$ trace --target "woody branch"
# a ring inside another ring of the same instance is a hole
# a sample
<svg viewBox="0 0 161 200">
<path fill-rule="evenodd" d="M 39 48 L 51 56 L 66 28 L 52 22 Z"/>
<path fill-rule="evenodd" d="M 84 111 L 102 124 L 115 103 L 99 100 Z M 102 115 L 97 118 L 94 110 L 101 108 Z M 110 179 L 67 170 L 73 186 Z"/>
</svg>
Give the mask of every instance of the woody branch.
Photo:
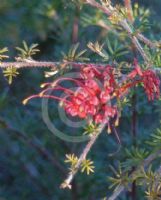
<svg viewBox="0 0 161 200">
<path fill-rule="evenodd" d="M 77 66 L 84 66 L 91 65 L 95 66 L 102 65 L 100 66 L 105 66 L 108 64 L 102 63 L 86 62 L 72 62 L 64 61 L 66 62 L 62 61 L 58 62 L 50 61 L 52 62 L 42 61 L 38 61 L 32 60 L 34 61 L 31 61 L 27 62 L 29 61 L 15 62 L 0 62 L 0 68 L 4 69 L 9 67 L 13 67 L 18 69 L 25 68 L 50 68 L 54 70 L 59 70 L 58 67 L 58 66 L 62 66 L 62 68 L 68 65 Z M 154 71 L 156 72 L 160 72 L 161 70 L 160 68 L 159 68 L 154 67 L 150 69 Z"/>
<path fill-rule="evenodd" d="M 131 173 L 130 177 L 131 177 L 135 174 L 140 170 L 140 167 L 144 167 L 145 168 L 154 160 L 160 156 L 161 156 L 161 149 L 159 149 L 159 150 L 150 155 L 138 166 L 136 170 Z M 114 200 L 127 188 L 123 185 L 122 185 L 118 187 L 117 190 L 114 191 L 112 195 L 108 198 L 106 199 L 109 200 Z"/>
<path fill-rule="evenodd" d="M 79 158 L 74 170 L 70 171 L 67 177 L 63 183 L 62 183 L 60 187 L 63 188 L 67 188 L 71 189 L 71 183 L 74 177 L 78 171 L 81 165 L 81 163 L 85 160 L 87 155 L 97 139 L 99 135 L 100 135 L 103 130 L 105 126 L 104 124 L 102 125 L 92 134 L 91 138 L 83 150 L 80 156 L 79 157 Z"/>
<path fill-rule="evenodd" d="M 122 27 L 127 33 L 130 39 L 131 37 L 132 41 L 134 44 L 136 48 L 143 58 L 145 62 L 149 65 L 151 65 L 151 62 L 146 54 L 139 41 L 137 37 L 139 36 L 135 35 L 134 35 L 132 30 L 126 19 L 123 19 L 119 21 L 119 23 Z M 102 5 L 94 0 L 86 0 L 86 4 L 88 4 L 100 10 L 108 16 L 111 16 L 115 10 L 115 12 L 117 12 L 115 8 L 116 7 L 113 7 L 110 3 L 108 7 Z M 144 43 L 146 40 L 146 42 L 148 41 L 151 46 L 151 42 L 144 37 L 143 38 L 141 34 L 140 33 L 139 38 L 143 40 L 144 38 Z"/>
</svg>

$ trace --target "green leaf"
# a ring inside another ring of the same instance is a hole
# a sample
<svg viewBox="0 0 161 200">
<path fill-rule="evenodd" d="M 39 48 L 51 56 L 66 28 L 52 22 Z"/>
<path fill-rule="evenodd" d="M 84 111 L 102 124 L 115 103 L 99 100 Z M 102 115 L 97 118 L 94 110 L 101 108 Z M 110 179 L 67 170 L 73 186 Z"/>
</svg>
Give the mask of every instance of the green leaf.
<svg viewBox="0 0 161 200">
<path fill-rule="evenodd" d="M 88 176 L 89 174 L 94 172 L 93 160 L 92 162 L 90 159 L 86 159 L 82 162 L 81 167 L 81 172 L 85 172 L 85 170 Z"/>
<path fill-rule="evenodd" d="M 3 60 L 4 59 L 9 57 L 4 53 L 8 52 L 8 48 L 7 47 L 3 47 L 5 48 L 0 49 L 0 60 Z"/>
<path fill-rule="evenodd" d="M 22 42 L 23 46 L 22 48 L 18 47 L 16 47 L 16 50 L 19 52 L 18 56 L 22 59 L 28 59 L 32 58 L 32 56 L 36 54 L 38 51 L 39 53 L 39 49 L 37 48 L 38 46 L 38 44 L 31 44 L 29 47 L 25 41 Z"/>
<path fill-rule="evenodd" d="M 19 73 L 17 70 L 17 68 L 13 67 L 8 67 L 7 69 L 3 70 L 3 73 L 5 77 L 7 77 L 9 85 L 10 84 L 13 82 L 13 78 L 17 76 Z"/>
<path fill-rule="evenodd" d="M 63 59 L 66 61 L 71 62 L 78 61 L 82 62 L 85 61 L 89 61 L 89 58 L 84 57 L 81 55 L 84 55 L 86 51 L 87 50 L 83 50 L 77 53 L 79 45 L 79 43 L 78 43 L 74 45 L 72 45 L 72 46 L 69 50 L 67 54 L 62 53 L 63 55 Z"/>
</svg>

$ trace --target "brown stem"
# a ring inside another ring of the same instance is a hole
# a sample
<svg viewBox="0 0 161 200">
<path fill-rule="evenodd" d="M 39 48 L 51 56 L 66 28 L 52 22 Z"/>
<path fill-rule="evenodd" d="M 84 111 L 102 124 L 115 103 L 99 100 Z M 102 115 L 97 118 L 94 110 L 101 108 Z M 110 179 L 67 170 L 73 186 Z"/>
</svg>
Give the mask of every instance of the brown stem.
<svg viewBox="0 0 161 200">
<path fill-rule="evenodd" d="M 136 138 L 137 132 L 136 128 L 137 122 L 137 113 L 136 108 L 137 98 L 136 93 L 134 93 L 132 97 L 132 131 L 133 143 L 135 147 L 136 145 Z M 136 183 L 135 180 L 132 184 L 131 191 L 131 198 L 132 200 L 136 200 Z M 135 167 L 133 167 L 132 171 L 135 171 Z M 135 92 L 135 88 L 134 87 L 134 92 Z"/>
<path fill-rule="evenodd" d="M 60 187 L 63 188 L 67 188 L 71 189 L 72 186 L 71 183 L 72 182 L 74 177 L 78 171 L 81 166 L 82 162 L 86 159 L 87 155 L 91 149 L 98 137 L 101 133 L 103 130 L 105 126 L 104 124 L 102 125 L 92 134 L 91 138 L 83 150 L 83 152 L 81 154 L 75 167 L 76 168 L 69 172 L 69 173 L 67 177 L 63 183 L 62 183 Z"/>
<path fill-rule="evenodd" d="M 127 9 L 127 13 L 129 21 L 130 21 L 132 24 L 134 20 L 132 7 L 131 0 L 124 0 L 124 4 L 126 9 Z"/>
<path fill-rule="evenodd" d="M 136 146 L 136 141 L 137 129 L 136 131 L 137 115 L 136 107 L 137 101 L 137 97 L 135 92 L 136 90 L 135 86 L 134 88 L 134 93 L 132 97 L 132 133 L 133 145 Z M 133 24 L 134 20 L 134 18 L 133 13 L 131 0 L 124 0 L 124 4 L 126 9 L 127 9 L 128 20 Z M 136 194 L 137 196 L 136 190 L 137 190 L 136 186 L 136 182 L 135 181 L 132 183 L 131 190 L 131 198 L 132 200 L 136 200 Z M 135 42 L 135 38 L 132 38 L 132 51 L 134 55 L 135 58 L 137 58 L 137 54 Z M 133 166 L 132 171 L 135 171 L 135 167 L 134 168 Z"/>
<path fill-rule="evenodd" d="M 62 63 L 58 62 L 54 62 L 38 61 L 33 61 L 29 62 L 24 61 L 20 62 L 0 62 L 0 68 L 6 68 L 10 67 L 21 68 L 26 68 L 24 67 L 31 68 L 37 67 L 42 68 L 55 68 L 56 70 L 57 65 L 63 64 L 63 61 Z"/>
<path fill-rule="evenodd" d="M 37 61 L 28 62 L 24 61 L 25 62 L 21 61 L 23 62 L 0 62 L 0 68 L 4 69 L 10 67 L 14 67 L 18 69 L 21 68 L 52 68 L 52 70 L 60 70 L 61 67 L 64 68 L 69 65 L 75 66 L 77 67 L 82 66 L 86 67 L 85 66 L 91 65 L 97 67 L 101 65 L 103 67 L 108 65 L 104 63 L 99 63 L 89 62 L 91 63 L 85 62 L 77 62 L 63 61 L 57 62 Z M 150 68 L 150 69 L 159 73 L 161 70 L 161 69 L 156 67 L 157 68 L 152 67 L 154 68 Z M 127 69 L 125 67 L 124 70 L 126 70 Z M 128 71 L 130 69 L 128 68 L 127 68 Z M 60 66 L 59 68 L 57 67 Z M 133 69 L 132 67 L 131 69 Z"/>
<path fill-rule="evenodd" d="M 158 48 L 157 42 L 153 42 L 151 41 L 143 35 L 140 33 L 137 34 L 138 39 L 148 46 L 152 48 L 153 49 Z"/>
<path fill-rule="evenodd" d="M 72 43 L 77 43 L 78 42 L 78 38 L 79 26 L 79 15 L 80 9 L 77 5 L 76 7 L 75 14 L 73 25 L 72 38 Z"/>
<path fill-rule="evenodd" d="M 135 146 L 136 144 L 136 138 L 137 132 L 136 128 L 137 122 L 137 113 L 136 108 L 137 98 L 136 94 L 137 93 L 133 94 L 132 99 L 132 133 L 134 144 Z M 135 89 L 134 87 L 134 91 L 135 93 Z"/>
<path fill-rule="evenodd" d="M 140 43 L 137 38 L 137 36 L 133 35 L 133 32 L 129 24 L 128 24 L 126 19 L 123 19 L 122 21 L 121 19 L 119 23 L 121 27 L 122 25 L 122 27 L 127 33 L 129 37 L 130 38 L 132 39 L 134 44 L 138 51 L 141 55 L 146 63 L 150 66 L 151 64 L 151 62 L 149 58 L 146 54 Z M 116 13 L 116 9 L 111 5 L 108 7 L 106 7 L 100 4 L 94 0 L 86 0 L 86 3 L 98 9 L 99 9 L 107 15 L 110 16 L 115 11 Z"/>
<path fill-rule="evenodd" d="M 78 41 L 78 29 L 79 25 L 78 27 L 79 21 L 78 16 L 75 16 L 74 20 L 73 29 L 72 39 L 72 43 L 77 43 Z"/>
<path fill-rule="evenodd" d="M 147 157 L 136 169 L 136 170 L 131 173 L 130 177 L 131 177 L 135 174 L 140 170 L 140 167 L 142 167 L 146 168 L 152 161 L 161 156 L 161 149 L 158 150 Z M 118 187 L 117 190 L 114 191 L 112 195 L 108 198 L 106 199 L 109 200 L 113 200 L 117 199 L 118 196 L 126 189 L 125 186 L 122 185 Z"/>
<path fill-rule="evenodd" d="M 155 42 L 151 41 L 143 35 L 141 33 L 137 33 L 136 36 L 138 39 L 146 45 L 153 49 L 154 49 L 158 48 L 159 42 Z M 111 32 L 118 36 L 119 34 L 119 32 L 115 30 L 113 30 L 111 26 L 106 24 L 107 23 L 103 23 L 105 22 L 100 20 L 97 25 L 103 28 L 108 31 L 113 31 Z"/>
<path fill-rule="evenodd" d="M 136 128 L 137 124 L 137 113 L 136 106 L 137 102 L 136 87 L 134 87 L 134 93 L 132 97 L 132 101 L 131 99 L 132 103 L 132 137 L 133 145 L 136 146 L 136 142 L 137 132 Z M 130 192 L 131 198 L 132 200 L 136 200 L 136 194 L 137 196 L 136 189 L 137 191 L 136 184 L 135 180 L 132 184 L 131 189 L 131 194 Z M 134 44 L 134 42 L 132 39 L 133 44 L 132 42 L 132 51 L 135 58 L 137 58 L 137 53 L 136 48 Z M 133 166 L 132 171 L 135 171 L 136 168 L 134 167 Z M 129 3 L 131 3 L 130 1 Z"/>
</svg>

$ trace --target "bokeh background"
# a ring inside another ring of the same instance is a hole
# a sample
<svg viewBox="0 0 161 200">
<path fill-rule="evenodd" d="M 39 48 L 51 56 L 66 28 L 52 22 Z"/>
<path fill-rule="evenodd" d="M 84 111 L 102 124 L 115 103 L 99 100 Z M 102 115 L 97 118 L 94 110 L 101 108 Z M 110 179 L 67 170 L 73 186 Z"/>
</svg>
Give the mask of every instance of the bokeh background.
<svg viewBox="0 0 161 200">
<path fill-rule="evenodd" d="M 63 141 L 53 135 L 47 128 L 42 119 L 40 100 L 34 100 L 26 106 L 22 106 L 22 100 L 32 94 L 40 91 L 40 84 L 45 81 L 43 69 L 22 69 L 19 76 L 15 79 L 12 85 L 8 85 L 8 83 L 0 71 L 0 80 L 0 200 L 58 200 L 62 199 L 83 200 L 92 200 L 101 199 L 111 192 L 108 188 L 109 184 L 107 178 L 113 173 L 108 165 L 113 165 L 116 161 L 125 159 L 123 151 L 110 158 L 109 154 L 116 151 L 118 147 L 117 141 L 114 136 L 103 133 L 91 151 L 90 156 L 95 162 L 95 173 L 89 176 L 79 173 L 74 181 L 72 190 L 62 190 L 58 187 L 65 177 L 68 167 L 64 162 L 65 154 L 73 152 L 80 153 L 84 143 L 71 143 Z M 95 14 L 95 11 L 87 6 L 80 11 L 69 1 L 57 0 L 0 0 L 0 47 L 8 46 L 9 50 L 10 59 L 13 60 L 16 53 L 15 46 L 21 46 L 23 40 L 30 44 L 35 43 L 39 44 L 40 53 L 34 57 L 36 60 L 55 61 L 62 58 L 61 52 L 67 52 L 71 45 L 76 40 L 80 43 L 81 48 L 85 48 L 88 41 L 95 41 L 109 35 L 102 34 L 102 30 L 95 26 L 87 26 L 82 19 L 85 13 Z M 137 113 L 138 115 L 137 132 L 138 144 L 142 137 L 146 137 L 156 128 L 159 123 L 160 115 L 160 100 L 150 105 L 138 89 Z M 150 18 L 151 22 L 151 29 L 146 35 L 153 39 L 160 39 L 161 33 L 160 13 L 161 5 L 161 1 L 155 0 L 139 0 L 138 3 L 145 7 L 150 9 L 151 14 Z M 131 147 L 131 104 L 124 109 L 119 130 L 120 136 L 124 147 Z M 56 111 L 57 104 L 51 104 L 50 114 L 53 121 L 62 131 L 71 134 L 80 134 L 80 130 L 76 130 L 72 133 L 68 127 L 60 121 Z M 73 25 L 77 18 L 79 26 L 79 33 L 76 39 L 73 37 Z M 142 200 L 143 191 L 138 191 L 141 197 L 137 200 Z M 128 199 L 128 194 L 119 199 Z"/>
</svg>

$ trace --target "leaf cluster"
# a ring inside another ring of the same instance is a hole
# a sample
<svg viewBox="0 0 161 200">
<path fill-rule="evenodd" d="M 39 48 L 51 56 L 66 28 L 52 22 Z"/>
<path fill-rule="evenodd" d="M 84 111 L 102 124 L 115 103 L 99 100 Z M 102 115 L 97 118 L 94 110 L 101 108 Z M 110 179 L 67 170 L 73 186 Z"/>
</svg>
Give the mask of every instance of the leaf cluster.
<svg viewBox="0 0 161 200">
<path fill-rule="evenodd" d="M 81 164 L 81 172 L 86 172 L 88 176 L 91 172 L 92 174 L 94 171 L 93 161 L 92 161 L 89 159 L 84 159 L 82 163 Z M 65 163 L 69 163 L 70 165 L 70 170 L 73 171 L 74 171 L 78 162 L 78 157 L 73 154 L 66 154 L 66 158 Z"/>
</svg>

